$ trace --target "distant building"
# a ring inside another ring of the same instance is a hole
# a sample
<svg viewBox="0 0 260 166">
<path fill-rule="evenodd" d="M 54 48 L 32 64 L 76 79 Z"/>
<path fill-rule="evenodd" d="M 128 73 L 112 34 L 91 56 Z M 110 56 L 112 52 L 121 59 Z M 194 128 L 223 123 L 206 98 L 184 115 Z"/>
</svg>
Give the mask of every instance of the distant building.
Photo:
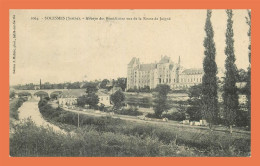
<svg viewBox="0 0 260 166">
<path fill-rule="evenodd" d="M 77 103 L 77 98 L 85 94 L 86 94 L 85 89 L 72 89 L 70 90 L 66 90 L 61 93 L 58 98 L 59 105 L 64 106 L 62 105 L 67 105 L 69 106 L 78 104 Z"/>
<path fill-rule="evenodd" d="M 135 58 L 135 57 L 131 60 L 127 67 L 127 90 L 130 89 L 134 89 L 145 88 L 143 87 L 148 86 L 152 89 L 157 88 L 155 87 L 159 84 L 165 84 L 169 85 L 172 89 L 180 89 L 187 88 L 194 85 L 199 84 L 202 82 L 203 70 L 201 69 L 183 69 L 183 68 L 180 63 L 180 56 L 178 63 L 175 63 L 171 61 L 170 57 L 164 56 L 164 58 L 163 56 L 159 62 L 160 63 L 142 64 L 140 63 L 139 58 Z"/>
<path fill-rule="evenodd" d="M 40 90 L 40 85 L 35 85 L 34 88 L 34 90 Z"/>
<path fill-rule="evenodd" d="M 77 103 L 77 99 L 81 96 L 86 95 L 86 90 L 84 89 L 69 89 L 71 90 L 66 90 L 61 93 L 58 98 L 58 101 L 59 105 L 63 106 L 64 105 L 70 106 L 78 104 Z M 104 104 L 105 106 L 109 106 L 110 104 L 110 96 L 108 92 L 103 91 L 99 90 L 96 94 L 99 98 L 99 104 Z"/>
<path fill-rule="evenodd" d="M 113 86 L 109 92 L 111 94 L 115 93 L 116 91 L 121 90 L 122 92 L 122 88 L 118 86 Z"/>
<path fill-rule="evenodd" d="M 110 100 L 110 95 L 106 92 L 99 90 L 96 94 L 98 95 L 99 99 L 99 104 L 104 104 L 106 106 L 110 106 L 111 105 Z"/>
<path fill-rule="evenodd" d="M 179 78 L 178 82 L 173 85 L 174 87 L 174 89 L 188 88 L 197 84 L 201 84 L 202 82 L 202 77 L 204 72 L 203 69 L 185 69 L 187 70 L 183 70 L 180 74 L 179 72 Z"/>
</svg>

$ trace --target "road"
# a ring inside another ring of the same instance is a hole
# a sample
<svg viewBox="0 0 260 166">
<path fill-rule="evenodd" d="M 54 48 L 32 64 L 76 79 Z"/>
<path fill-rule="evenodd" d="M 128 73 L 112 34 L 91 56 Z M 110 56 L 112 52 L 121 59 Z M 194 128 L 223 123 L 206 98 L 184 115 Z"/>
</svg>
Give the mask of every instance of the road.
<svg viewBox="0 0 260 166">
<path fill-rule="evenodd" d="M 120 118 L 120 119 L 144 124 L 144 123 L 160 125 L 164 126 L 181 128 L 184 129 L 195 129 L 208 130 L 208 127 L 206 126 L 196 126 L 184 125 L 176 121 L 168 121 L 168 122 L 149 120 L 142 120 L 135 116 L 119 115 L 118 114 L 110 115 L 107 113 L 103 112 L 97 113 L 94 111 L 89 110 L 87 111 L 80 111 L 66 108 L 62 108 L 66 111 L 74 112 L 75 113 L 88 115 L 97 117 L 106 116 L 110 116 L 114 118 Z M 221 126 L 216 126 L 214 129 L 214 131 L 223 132 L 228 132 L 228 131 L 225 127 Z M 233 132 L 236 133 L 248 135 L 250 135 L 251 132 L 249 131 L 234 129 Z"/>
<path fill-rule="evenodd" d="M 33 98 L 28 101 L 24 102 L 22 106 L 18 109 L 19 115 L 19 117 L 20 121 L 27 120 L 25 119 L 31 118 L 32 121 L 38 126 L 49 127 L 53 128 L 54 131 L 63 133 L 65 134 L 66 132 L 58 127 L 46 121 L 42 116 L 38 108 L 38 104 L 39 100 Z"/>
</svg>

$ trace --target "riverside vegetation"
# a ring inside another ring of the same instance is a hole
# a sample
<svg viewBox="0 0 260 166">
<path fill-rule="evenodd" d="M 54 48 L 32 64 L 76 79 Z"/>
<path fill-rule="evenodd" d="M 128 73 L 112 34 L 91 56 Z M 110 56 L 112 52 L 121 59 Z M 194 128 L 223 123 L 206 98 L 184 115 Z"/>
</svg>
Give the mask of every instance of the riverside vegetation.
<svg viewBox="0 0 260 166">
<path fill-rule="evenodd" d="M 49 128 L 38 127 L 30 120 L 24 122 L 15 126 L 15 131 L 10 138 L 10 155 L 13 156 L 250 156 L 250 135 L 243 133 L 234 133 L 231 137 L 229 133 L 214 131 L 213 132 L 207 129 L 186 128 L 163 125 L 155 125 L 143 123 L 136 123 L 110 117 L 93 117 L 80 114 L 79 128 L 75 127 L 78 125 L 78 114 L 66 111 L 61 108 L 53 108 L 47 101 L 43 99 L 38 104 L 41 113 L 45 119 L 53 123 L 64 126 L 68 129 L 73 130 L 73 134 L 66 134 L 58 133 Z"/>
</svg>

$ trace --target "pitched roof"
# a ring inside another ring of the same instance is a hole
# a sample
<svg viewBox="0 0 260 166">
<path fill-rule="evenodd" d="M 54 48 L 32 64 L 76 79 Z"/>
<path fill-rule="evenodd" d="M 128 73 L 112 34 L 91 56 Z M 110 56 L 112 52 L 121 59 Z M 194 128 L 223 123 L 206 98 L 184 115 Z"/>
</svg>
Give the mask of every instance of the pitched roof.
<svg viewBox="0 0 260 166">
<path fill-rule="evenodd" d="M 152 70 L 156 68 L 156 64 L 141 64 L 140 67 L 140 69 L 138 70 L 143 71 L 147 71 Z"/>
<path fill-rule="evenodd" d="M 86 89 L 70 89 L 68 90 L 64 90 L 60 95 L 60 97 L 65 98 L 77 98 L 78 97 L 86 94 Z"/>
<path fill-rule="evenodd" d="M 128 65 L 133 65 L 136 61 L 139 62 L 139 60 L 135 57 L 133 57 L 131 61 L 130 61 Z"/>
<path fill-rule="evenodd" d="M 99 96 L 108 96 L 109 95 L 107 91 L 105 91 L 99 90 L 96 94 Z"/>
<path fill-rule="evenodd" d="M 188 69 L 184 70 L 181 74 L 191 75 L 194 74 L 203 74 L 204 73 L 203 69 Z"/>
</svg>

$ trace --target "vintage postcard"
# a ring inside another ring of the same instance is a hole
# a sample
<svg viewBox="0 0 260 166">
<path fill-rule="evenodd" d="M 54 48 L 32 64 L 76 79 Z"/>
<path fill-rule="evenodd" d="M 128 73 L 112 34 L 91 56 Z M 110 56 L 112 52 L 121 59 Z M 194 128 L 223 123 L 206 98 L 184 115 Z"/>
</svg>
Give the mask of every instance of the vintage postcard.
<svg viewBox="0 0 260 166">
<path fill-rule="evenodd" d="M 10 65 L 9 63 L 10 83 L 9 93 L 10 117 L 9 132 L 10 142 L 10 157 L 17 157 L 123 157 L 213 157 L 217 156 L 234 157 L 251 157 L 251 10 L 230 10 L 176 10 L 172 9 L 150 10 L 75 10 L 11 9 L 9 13 Z"/>
</svg>

